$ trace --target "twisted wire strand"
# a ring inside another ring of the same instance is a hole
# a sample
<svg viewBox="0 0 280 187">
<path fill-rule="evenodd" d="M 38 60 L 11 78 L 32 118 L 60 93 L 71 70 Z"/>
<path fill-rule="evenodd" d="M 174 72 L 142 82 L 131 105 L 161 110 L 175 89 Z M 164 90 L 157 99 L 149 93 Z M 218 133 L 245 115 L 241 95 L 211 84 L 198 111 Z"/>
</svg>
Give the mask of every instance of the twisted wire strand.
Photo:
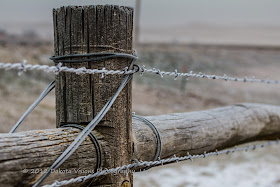
<svg viewBox="0 0 280 187">
<path fill-rule="evenodd" d="M 164 71 L 155 68 L 149 69 L 145 68 L 145 66 L 139 67 L 136 66 L 132 69 L 126 68 L 122 70 L 108 70 L 104 68 L 100 70 L 98 69 L 86 69 L 85 67 L 79 68 L 70 68 L 61 65 L 63 64 L 59 62 L 57 66 L 39 65 L 32 65 L 28 64 L 24 61 L 23 63 L 4 63 L 0 62 L 0 69 L 9 70 L 14 69 L 19 70 L 19 75 L 28 70 L 39 70 L 51 73 L 57 74 L 61 72 L 69 72 L 79 74 L 93 74 L 112 75 L 119 74 L 117 75 L 133 74 L 139 71 L 141 76 L 145 73 L 160 75 L 163 79 L 163 76 L 169 76 L 174 77 L 175 81 L 179 77 L 185 77 L 186 79 L 193 78 L 201 78 L 213 80 L 221 80 L 238 82 L 249 83 L 253 83 L 276 84 L 280 84 L 280 80 L 275 80 L 255 78 L 255 77 L 250 78 L 246 77 L 242 78 L 227 76 L 225 73 L 222 77 L 221 75 L 207 74 L 201 72 L 197 73 L 193 73 L 191 70 L 189 73 L 180 73 L 176 70 L 172 72 Z M 115 57 L 117 56 L 112 56 Z"/>
<path fill-rule="evenodd" d="M 259 79 L 254 77 L 250 78 L 245 77 L 243 78 L 232 77 L 228 76 L 225 74 L 222 76 L 218 75 L 214 75 L 206 74 L 201 72 L 197 73 L 193 73 L 191 70 L 189 73 L 180 73 L 176 70 L 172 72 L 162 71 L 159 69 L 154 68 L 150 69 L 145 68 L 144 64 L 140 69 L 139 71 L 141 76 L 145 73 L 155 74 L 159 75 L 163 78 L 164 75 L 174 77 L 175 81 L 178 77 L 186 77 L 186 79 L 193 78 L 201 78 L 215 80 L 222 80 L 229 81 L 240 82 L 247 83 L 245 82 L 256 83 L 275 84 L 280 84 L 280 80 L 279 80 Z"/>
<path fill-rule="evenodd" d="M 169 71 L 162 71 L 159 69 L 154 68 L 150 69 L 145 68 L 145 66 L 140 67 L 136 67 L 129 71 L 128 67 L 122 70 L 108 70 L 104 68 L 100 70 L 98 69 L 86 69 L 85 67 L 79 68 L 69 68 L 64 66 L 60 63 L 56 66 L 41 65 L 35 64 L 37 65 L 26 64 L 26 61 L 23 61 L 23 63 L 4 63 L 0 62 L 0 69 L 8 70 L 13 69 L 19 70 L 19 74 L 28 70 L 39 70 L 44 71 L 50 73 L 58 74 L 60 72 L 69 72 L 79 74 L 91 74 L 114 75 L 116 74 L 121 75 L 132 74 L 139 71 L 141 76 L 145 73 L 155 74 L 160 75 L 163 79 L 163 76 L 170 76 L 176 79 L 179 77 L 185 77 L 186 79 L 193 78 L 201 78 L 215 80 L 221 80 L 239 82 L 247 83 L 245 82 L 255 83 L 276 84 L 280 84 L 280 80 L 275 80 L 255 78 L 255 77 L 250 78 L 246 77 L 242 78 L 226 76 L 228 75 L 224 74 L 223 76 L 219 75 L 214 75 L 206 74 L 201 72 L 197 73 L 193 73 L 191 70 L 189 73 L 178 73 L 178 70 L 167 72 Z"/>
<path fill-rule="evenodd" d="M 127 66 L 125 69 L 121 70 L 108 70 L 104 68 L 100 70 L 98 69 L 86 69 L 85 67 L 79 68 L 71 68 L 64 66 L 62 66 L 62 63 L 58 63 L 58 65 L 56 66 L 41 65 L 35 64 L 37 65 L 26 64 L 26 61 L 22 62 L 24 63 L 4 63 L 0 62 L 0 69 L 9 70 L 13 69 L 18 70 L 19 70 L 19 75 L 20 75 L 28 70 L 35 70 L 44 71 L 48 73 L 52 73 L 57 74 L 61 72 L 69 72 L 79 74 L 94 74 L 113 75 L 117 74 L 120 75 L 132 74 L 136 72 L 137 72 L 138 68 L 134 68 L 130 70 L 129 70 Z"/>
<path fill-rule="evenodd" d="M 190 155 L 188 152 L 187 155 L 188 156 L 178 157 L 175 155 L 173 157 L 156 161 L 137 161 L 134 163 L 115 168 L 102 170 L 95 173 L 84 176 L 82 176 L 68 180 L 61 181 L 57 181 L 50 185 L 45 185 L 42 187 L 58 187 L 71 184 L 83 182 L 89 179 L 109 174 L 114 173 L 114 174 L 119 173 L 124 170 L 128 170 L 137 168 L 138 167 L 153 167 L 170 163 L 183 161 L 188 160 L 189 160 L 193 161 L 194 159 L 210 157 L 211 156 L 227 155 L 231 153 L 239 152 L 243 151 L 247 152 L 248 151 L 266 147 L 269 146 L 278 144 L 280 143 L 279 139 L 274 141 L 269 141 L 263 144 L 249 145 L 245 147 L 235 147 L 231 149 L 228 149 L 220 151 L 217 150 L 213 152 L 209 152 L 209 153 L 205 152 L 202 154 L 194 155 Z"/>
</svg>

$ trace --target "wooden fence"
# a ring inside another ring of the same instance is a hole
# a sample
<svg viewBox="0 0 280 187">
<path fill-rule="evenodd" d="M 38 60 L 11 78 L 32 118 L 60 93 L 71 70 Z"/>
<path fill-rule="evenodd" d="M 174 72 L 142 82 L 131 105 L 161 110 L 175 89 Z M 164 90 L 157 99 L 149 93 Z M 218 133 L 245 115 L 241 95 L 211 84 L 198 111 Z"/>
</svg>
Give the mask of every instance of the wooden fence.
<svg viewBox="0 0 280 187">
<path fill-rule="evenodd" d="M 72 128 L 58 128 L 63 125 L 72 123 L 86 126 L 96 115 L 115 92 L 123 79 L 123 75 L 108 75 L 104 77 L 97 75 L 79 75 L 71 73 L 61 72 L 56 76 L 56 105 L 57 129 L 29 131 L 12 134 L 0 134 L 0 184 L 6 186 L 32 186 L 61 154 L 77 136 L 80 130 Z M 167 158 L 175 154 L 179 156 L 189 153 L 197 154 L 233 146 L 239 144 L 256 140 L 276 139 L 280 137 L 280 107 L 257 104 L 240 104 L 226 107 L 206 111 L 145 117 L 155 125 L 161 135 L 162 145 L 162 151 L 161 158 Z M 53 10 L 55 41 L 55 55 L 80 54 L 107 52 L 127 53 L 132 54 L 133 8 L 106 5 L 105 6 L 63 7 Z M 133 159 L 144 160 L 152 160 L 156 152 L 157 140 L 152 130 L 144 123 L 136 119 L 132 119 L 131 93 L 132 87 L 131 81 L 121 93 L 111 108 L 93 132 L 102 148 L 102 168 L 112 168 L 131 163 Z M 96 169 L 96 150 L 88 137 L 67 161 L 59 167 L 59 172 L 54 171 L 43 184 L 50 184 L 57 180 L 65 180 L 88 174 L 81 171 L 92 171 Z M 130 61 L 122 58 L 112 59 L 112 60 L 76 63 L 63 63 L 63 66 L 78 68 L 83 67 L 94 69 L 103 68 L 118 70 L 129 66 Z M 90 186 L 120 186 L 124 187 L 133 185 L 133 173 L 115 175 L 111 174 L 96 179 Z M 84 181 L 73 186 L 87 186 L 89 181 Z M 72 172 L 78 170 L 82 172 Z"/>
</svg>

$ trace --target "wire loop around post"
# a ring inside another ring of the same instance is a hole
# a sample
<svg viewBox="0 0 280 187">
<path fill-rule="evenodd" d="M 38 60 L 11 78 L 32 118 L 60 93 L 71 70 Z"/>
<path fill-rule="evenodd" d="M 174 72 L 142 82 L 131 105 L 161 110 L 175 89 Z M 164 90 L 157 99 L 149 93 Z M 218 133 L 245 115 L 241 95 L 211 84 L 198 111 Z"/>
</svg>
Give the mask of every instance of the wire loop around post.
<svg viewBox="0 0 280 187">
<path fill-rule="evenodd" d="M 137 60 L 138 57 L 135 55 L 136 53 L 135 49 L 134 51 L 134 55 L 123 53 L 96 53 L 78 54 L 74 54 L 59 56 L 54 56 L 50 57 L 50 61 L 51 60 L 55 62 L 72 63 L 87 62 L 103 60 L 107 59 L 118 58 L 128 58 Z M 83 57 L 91 57 L 88 59 L 83 59 L 69 60 L 66 58 L 80 58 Z"/>
<path fill-rule="evenodd" d="M 155 161 L 159 160 L 161 155 L 162 149 L 162 145 L 161 138 L 160 134 L 158 130 L 154 125 L 154 124 L 150 122 L 150 121 L 143 117 L 137 115 L 136 116 L 133 112 L 132 117 L 133 118 L 137 119 L 143 122 L 151 128 L 154 133 L 156 137 L 157 145 L 156 153 L 154 157 L 153 161 Z M 145 167 L 147 168 L 143 168 L 146 170 L 150 169 L 152 167 Z"/>
<path fill-rule="evenodd" d="M 102 155 L 101 148 L 100 144 L 99 144 L 97 139 L 91 131 L 88 136 L 89 136 L 91 140 L 94 145 L 96 152 L 97 159 L 96 160 L 96 170 L 97 172 L 99 168 L 101 168 L 102 159 Z M 70 127 L 75 128 L 82 130 L 84 129 L 84 127 L 80 125 L 76 124 L 67 124 L 60 127 L 65 128 Z"/>
<path fill-rule="evenodd" d="M 64 161 L 68 159 L 84 140 L 98 124 L 108 111 L 111 107 L 117 98 L 120 93 L 127 84 L 131 79 L 133 75 L 134 74 L 126 74 L 121 84 L 116 92 L 111 98 L 103 107 L 90 123 L 88 124 L 69 146 L 57 159 L 47 170 L 38 180 L 33 186 L 33 187 L 37 187 L 50 175 L 52 170 L 58 168 Z M 135 49 L 134 51 L 134 55 L 126 54 L 130 56 L 131 56 L 131 62 L 129 67 L 130 71 L 133 67 L 134 63 L 137 59 L 137 53 Z M 121 57 L 125 58 L 128 56 L 124 56 L 120 54 L 121 55 L 115 55 L 114 58 Z M 101 55 L 103 54 L 98 54 Z"/>
</svg>

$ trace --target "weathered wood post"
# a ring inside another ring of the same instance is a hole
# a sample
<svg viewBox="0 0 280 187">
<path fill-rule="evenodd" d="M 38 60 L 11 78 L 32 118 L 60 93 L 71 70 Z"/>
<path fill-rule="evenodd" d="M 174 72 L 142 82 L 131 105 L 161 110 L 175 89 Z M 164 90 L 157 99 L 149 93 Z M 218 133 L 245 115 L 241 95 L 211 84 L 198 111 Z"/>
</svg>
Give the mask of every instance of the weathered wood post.
<svg viewBox="0 0 280 187">
<path fill-rule="evenodd" d="M 71 54 L 77 54 L 109 52 L 127 53 L 132 54 L 133 8 L 107 5 L 104 6 L 99 5 L 95 6 L 71 6 L 58 8 L 53 10 L 55 39 L 54 43 L 56 56 Z M 56 78 L 56 114 L 57 120 L 56 125 L 59 127 L 65 124 L 72 123 L 87 125 L 102 108 L 105 104 L 114 94 L 122 82 L 124 75 L 107 75 L 103 78 L 99 75 L 79 75 L 72 73 L 60 73 Z M 131 81 L 123 90 L 109 111 L 95 129 L 103 136 L 109 147 L 102 147 L 102 152 L 103 158 L 102 168 L 112 168 L 131 163 L 132 151 L 132 138 L 131 93 L 132 85 Z M 90 62 L 76 63 L 64 63 L 63 66 L 78 68 L 83 67 L 94 69 L 100 69 L 105 68 L 111 70 L 120 70 L 130 65 L 130 59 L 117 58 L 117 59 Z M 109 175 L 101 180 L 94 183 L 95 186 L 101 185 L 116 186 L 132 186 L 133 178 L 131 173 L 128 175 L 124 174 L 118 175 Z"/>
</svg>

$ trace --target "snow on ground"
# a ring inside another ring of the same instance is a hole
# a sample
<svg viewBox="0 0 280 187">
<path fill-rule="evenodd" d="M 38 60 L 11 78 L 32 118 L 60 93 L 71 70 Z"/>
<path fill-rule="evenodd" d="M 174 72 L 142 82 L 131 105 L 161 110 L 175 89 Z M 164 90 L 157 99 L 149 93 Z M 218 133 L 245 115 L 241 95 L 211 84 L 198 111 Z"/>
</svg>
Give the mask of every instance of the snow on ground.
<svg viewBox="0 0 280 187">
<path fill-rule="evenodd" d="M 280 187 L 280 145 L 270 147 L 261 149 L 253 152 L 235 153 L 231 155 L 224 155 L 217 157 L 216 156 L 209 158 L 191 161 L 187 161 L 167 166 L 163 166 L 140 173 L 134 174 L 134 186 L 139 187 L 151 186 L 152 187 L 168 187 L 172 186 L 181 187 Z"/>
</svg>

